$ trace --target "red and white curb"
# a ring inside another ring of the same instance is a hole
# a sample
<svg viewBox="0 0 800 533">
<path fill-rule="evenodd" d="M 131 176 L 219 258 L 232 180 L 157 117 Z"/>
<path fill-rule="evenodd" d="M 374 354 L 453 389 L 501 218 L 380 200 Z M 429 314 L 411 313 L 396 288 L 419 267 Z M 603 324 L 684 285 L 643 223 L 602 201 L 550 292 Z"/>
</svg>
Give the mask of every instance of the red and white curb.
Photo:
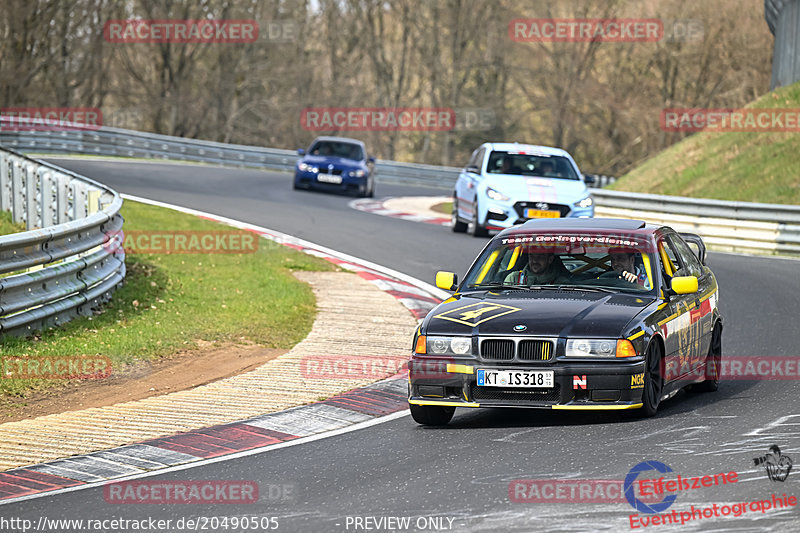
<svg viewBox="0 0 800 533">
<path fill-rule="evenodd" d="M 409 221 L 426 223 L 450 227 L 451 223 L 450 217 L 436 217 L 423 214 L 399 211 L 386 207 L 386 202 L 394 199 L 390 197 L 376 200 L 372 199 L 359 199 L 351 201 L 348 205 L 352 208 L 361 211 L 377 215 L 400 219 Z"/>
<path fill-rule="evenodd" d="M 407 409 L 407 383 L 404 375 L 397 376 L 315 403 L 240 421 L 149 440 L 139 443 L 0 472 L 0 505 L 94 486 L 105 483 L 139 478 L 268 451 L 352 431 L 404 416 Z M 254 232 L 277 243 L 320 257 L 352 271 L 396 298 L 419 319 L 449 294 L 431 285 L 391 269 L 275 231 L 208 213 L 123 194 L 125 199 L 176 210 Z"/>
</svg>

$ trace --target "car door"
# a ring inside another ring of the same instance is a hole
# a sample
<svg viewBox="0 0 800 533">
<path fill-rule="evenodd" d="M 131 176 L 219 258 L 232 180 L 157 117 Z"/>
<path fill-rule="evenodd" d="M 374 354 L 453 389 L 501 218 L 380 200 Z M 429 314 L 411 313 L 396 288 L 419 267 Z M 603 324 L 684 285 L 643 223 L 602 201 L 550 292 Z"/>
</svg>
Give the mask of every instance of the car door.
<svg viewBox="0 0 800 533">
<path fill-rule="evenodd" d="M 480 172 L 482 165 L 485 152 L 485 148 L 481 147 L 474 152 L 467 166 L 461 172 L 456 187 L 456 193 L 458 204 L 458 209 L 459 217 L 465 220 L 472 220 L 473 207 L 476 200 L 476 196 L 477 184 L 480 179 Z"/>
<path fill-rule="evenodd" d="M 693 352 L 692 347 L 694 339 L 691 329 L 691 309 L 695 304 L 696 294 L 681 295 L 671 293 L 670 282 L 673 277 L 691 275 L 681 262 L 672 243 L 665 234 L 657 240 L 658 250 L 662 265 L 662 279 L 666 281 L 662 290 L 668 297 L 667 302 L 668 318 L 659 324 L 664 335 L 666 375 L 670 381 L 690 372 L 690 360 Z"/>
<path fill-rule="evenodd" d="M 716 289 L 716 284 L 710 269 L 703 267 L 697 256 L 679 234 L 673 234 L 668 237 L 678 258 L 682 265 L 683 275 L 691 275 L 698 278 L 698 290 L 689 301 L 690 305 L 690 316 L 692 341 L 690 349 L 689 362 L 693 369 L 699 369 L 703 363 L 709 347 L 711 329 L 713 325 L 713 315 L 709 299 Z"/>
</svg>

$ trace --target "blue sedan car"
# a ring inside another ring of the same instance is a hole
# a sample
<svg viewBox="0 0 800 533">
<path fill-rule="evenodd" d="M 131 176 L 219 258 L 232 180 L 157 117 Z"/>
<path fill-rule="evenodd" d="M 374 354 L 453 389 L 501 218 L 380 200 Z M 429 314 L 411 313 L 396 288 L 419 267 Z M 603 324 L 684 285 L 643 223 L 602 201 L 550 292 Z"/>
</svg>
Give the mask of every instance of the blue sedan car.
<svg viewBox="0 0 800 533">
<path fill-rule="evenodd" d="M 294 189 L 311 189 L 334 190 L 357 194 L 362 197 L 374 197 L 374 158 L 368 156 L 363 142 L 352 138 L 324 136 L 316 138 L 307 151 L 299 149 L 297 154 L 303 157 L 297 162 L 295 170 Z"/>
<path fill-rule="evenodd" d="M 593 181 L 583 176 L 570 154 L 563 150 L 555 148 L 515 143 L 485 143 L 475 150 L 466 168 L 460 174 L 453 193 L 452 228 L 453 232 L 464 232 L 468 230 L 475 236 L 487 236 L 489 230 L 502 230 L 534 218 L 586 218 L 594 216 L 594 204 L 585 183 Z"/>
</svg>

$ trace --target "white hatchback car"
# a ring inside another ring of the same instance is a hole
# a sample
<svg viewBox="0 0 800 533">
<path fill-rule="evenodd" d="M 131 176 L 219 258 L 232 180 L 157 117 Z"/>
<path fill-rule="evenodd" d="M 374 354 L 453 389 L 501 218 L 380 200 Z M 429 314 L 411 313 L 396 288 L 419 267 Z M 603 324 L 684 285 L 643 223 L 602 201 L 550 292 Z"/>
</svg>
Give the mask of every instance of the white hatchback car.
<svg viewBox="0 0 800 533">
<path fill-rule="evenodd" d="M 515 143 L 485 143 L 473 152 L 470 162 L 460 173 L 453 195 L 452 228 L 454 232 L 466 232 L 469 228 L 474 236 L 488 236 L 488 230 L 501 230 L 534 218 L 594 217 L 594 203 L 585 184 L 594 181 L 583 176 L 574 160 L 566 151 L 556 148 Z"/>
</svg>

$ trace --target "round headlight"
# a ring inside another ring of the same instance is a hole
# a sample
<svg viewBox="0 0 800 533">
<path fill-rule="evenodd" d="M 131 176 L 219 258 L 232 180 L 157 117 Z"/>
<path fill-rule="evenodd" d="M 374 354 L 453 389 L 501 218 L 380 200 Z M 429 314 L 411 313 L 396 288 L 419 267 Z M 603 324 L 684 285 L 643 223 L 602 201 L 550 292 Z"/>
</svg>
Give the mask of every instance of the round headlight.
<svg viewBox="0 0 800 533">
<path fill-rule="evenodd" d="M 457 337 L 452 339 L 451 344 L 451 348 L 453 353 L 458 354 L 466 354 L 470 352 L 471 348 L 471 338 L 459 338 Z"/>
<path fill-rule="evenodd" d="M 615 345 L 608 341 L 599 342 L 598 351 L 600 355 L 612 355 L 615 350 Z"/>
<path fill-rule="evenodd" d="M 589 354 L 591 351 L 591 347 L 590 342 L 583 340 L 576 342 L 572 348 L 576 351 L 585 354 Z"/>
<path fill-rule="evenodd" d="M 431 352 L 439 354 L 446 353 L 448 348 L 448 344 L 446 340 L 441 338 L 437 338 L 432 340 L 430 348 Z"/>
</svg>

